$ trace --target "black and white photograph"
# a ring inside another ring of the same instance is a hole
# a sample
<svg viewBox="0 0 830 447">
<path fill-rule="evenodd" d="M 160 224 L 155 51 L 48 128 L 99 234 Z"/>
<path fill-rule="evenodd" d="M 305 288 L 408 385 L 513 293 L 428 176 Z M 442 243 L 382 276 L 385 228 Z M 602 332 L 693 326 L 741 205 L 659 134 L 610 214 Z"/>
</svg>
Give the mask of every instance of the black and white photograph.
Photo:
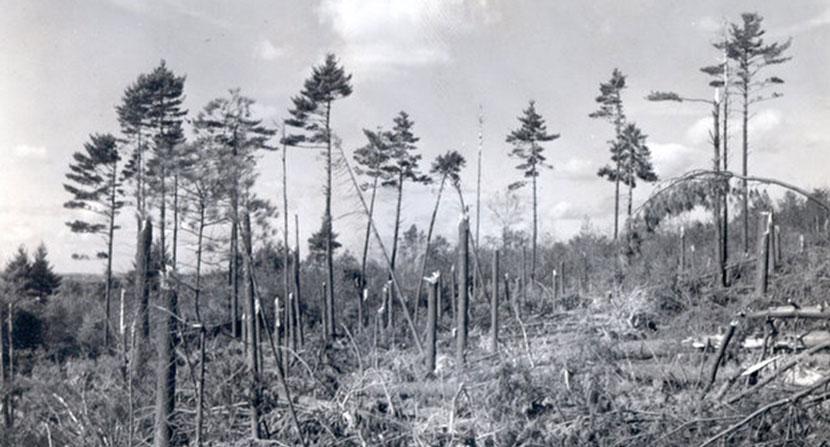
<svg viewBox="0 0 830 447">
<path fill-rule="evenodd" d="M 830 447 L 830 0 L 0 0 L 0 447 L 569 446 Z"/>
</svg>

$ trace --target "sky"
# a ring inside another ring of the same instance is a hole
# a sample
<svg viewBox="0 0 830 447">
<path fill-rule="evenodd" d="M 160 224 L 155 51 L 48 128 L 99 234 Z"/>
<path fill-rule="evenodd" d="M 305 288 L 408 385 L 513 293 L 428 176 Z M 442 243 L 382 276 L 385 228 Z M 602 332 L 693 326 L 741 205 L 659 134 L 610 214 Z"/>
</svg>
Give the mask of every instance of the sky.
<svg viewBox="0 0 830 447">
<path fill-rule="evenodd" d="M 500 226 L 494 212 L 508 184 L 521 178 L 505 138 L 530 100 L 534 99 L 551 132 L 562 136 L 545 147 L 554 169 L 540 176 L 540 231 L 544 239 L 567 240 L 588 220 L 597 231 L 611 232 L 614 185 L 595 176 L 608 159 L 607 142 L 613 132 L 609 123 L 589 118 L 600 83 L 607 80 L 615 66 L 628 76 L 623 99 L 628 117 L 647 133 L 657 173 L 663 180 L 712 163 L 707 134 L 711 119 L 706 105 L 649 103 L 644 97 L 652 90 L 673 90 L 690 97 L 711 98 L 713 93 L 699 67 L 719 62 L 721 55 L 710 46 L 720 35 L 724 21 L 739 21 L 741 12 L 754 11 L 763 15 L 768 41 L 792 38 L 791 61 L 767 72 L 785 79 L 782 98 L 756 105 L 751 122 L 749 173 L 776 178 L 810 188 L 830 185 L 826 172 L 830 159 L 830 0 L 710 1 L 604 0 L 600 1 L 396 0 L 223 1 L 215 0 L 0 0 L 0 211 L 0 261 L 7 259 L 22 243 L 31 250 L 43 241 L 58 272 L 100 272 L 101 261 L 74 261 L 71 255 L 101 244 L 100 239 L 71 233 L 65 223 L 76 215 L 62 206 L 69 198 L 62 185 L 73 152 L 80 150 L 92 132 L 119 132 L 115 111 L 125 87 L 164 60 L 173 72 L 187 76 L 185 105 L 192 114 L 233 87 L 257 101 L 253 110 L 267 124 L 281 121 L 312 67 L 333 51 L 353 77 L 354 94 L 334 104 L 333 126 L 347 154 L 364 144 L 362 128 L 392 127 L 392 118 L 403 109 L 413 118 L 425 169 L 437 155 L 455 148 L 469 160 L 461 178 L 467 203 L 474 203 L 476 154 L 482 129 L 481 238 L 498 235 Z M 312 150 L 289 149 L 289 215 L 299 214 L 301 241 L 319 228 L 323 207 L 323 162 Z M 347 175 L 335 178 L 334 228 L 348 251 L 359 252 L 365 220 Z M 404 189 L 403 226 L 427 227 L 436 187 L 412 186 Z M 262 153 L 257 193 L 281 206 L 282 183 L 279 153 Z M 134 250 L 134 221 L 130 210 L 124 212 L 114 254 L 116 270 L 129 270 Z M 450 194 L 440 208 L 437 231 L 451 239 L 461 210 Z M 388 245 L 394 213 L 394 194 L 387 190 L 380 193 L 378 224 Z M 733 121 L 730 142 L 730 159 L 739 160 L 739 121 Z M 652 188 L 645 186 L 636 189 L 634 202 L 641 203 Z M 517 228 L 529 226 L 529 208 L 525 208 Z"/>
</svg>

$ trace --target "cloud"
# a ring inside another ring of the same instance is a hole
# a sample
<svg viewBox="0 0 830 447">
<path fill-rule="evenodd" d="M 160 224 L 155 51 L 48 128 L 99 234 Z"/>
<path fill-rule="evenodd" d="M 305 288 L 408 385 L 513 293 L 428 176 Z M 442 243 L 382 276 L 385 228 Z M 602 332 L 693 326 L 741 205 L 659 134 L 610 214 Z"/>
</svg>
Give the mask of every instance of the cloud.
<svg viewBox="0 0 830 447">
<path fill-rule="evenodd" d="M 822 12 L 807 19 L 796 23 L 790 26 L 774 30 L 768 34 L 772 37 L 787 37 L 791 35 L 807 32 L 814 29 L 830 25 L 830 8 L 827 8 Z"/>
<path fill-rule="evenodd" d="M 283 47 L 275 47 L 269 39 L 265 39 L 256 44 L 254 52 L 255 57 L 263 60 L 270 61 L 280 58 L 288 54 L 288 50 Z"/>
<path fill-rule="evenodd" d="M 688 143 L 695 146 L 699 146 L 710 143 L 710 136 L 713 126 L 713 118 L 709 117 L 704 117 L 699 119 L 685 131 L 685 138 Z"/>
<path fill-rule="evenodd" d="M 708 34 L 712 34 L 716 32 L 722 31 L 724 28 L 724 21 L 711 16 L 704 16 L 691 23 L 697 29 L 704 33 Z"/>
<path fill-rule="evenodd" d="M 783 122 L 783 115 L 781 111 L 776 109 L 765 109 L 758 112 L 755 116 L 750 119 L 749 126 L 749 131 L 751 135 L 755 136 L 767 134 L 778 127 Z"/>
<path fill-rule="evenodd" d="M 407 0 L 323 0 L 318 10 L 320 21 L 329 25 L 343 43 L 343 55 L 350 65 L 356 65 L 366 70 L 382 70 L 448 63 L 453 59 L 447 38 L 454 34 L 468 32 L 477 24 L 492 22 L 498 18 L 490 10 L 486 1 L 440 0 L 411 1 Z"/>
<path fill-rule="evenodd" d="M 46 148 L 41 146 L 18 145 L 13 148 L 12 152 L 15 158 L 21 159 L 40 160 L 45 160 L 48 154 Z"/>
<path fill-rule="evenodd" d="M 709 167 L 705 164 L 710 157 L 709 153 L 678 143 L 650 143 L 649 147 L 652 153 L 652 158 L 655 170 L 658 176 L 663 179 L 674 177 L 692 169 Z"/>
<path fill-rule="evenodd" d="M 577 158 L 572 158 L 556 166 L 556 170 L 560 177 L 570 180 L 594 180 L 596 177 L 596 173 L 597 167 L 591 162 L 589 160 Z"/>
</svg>

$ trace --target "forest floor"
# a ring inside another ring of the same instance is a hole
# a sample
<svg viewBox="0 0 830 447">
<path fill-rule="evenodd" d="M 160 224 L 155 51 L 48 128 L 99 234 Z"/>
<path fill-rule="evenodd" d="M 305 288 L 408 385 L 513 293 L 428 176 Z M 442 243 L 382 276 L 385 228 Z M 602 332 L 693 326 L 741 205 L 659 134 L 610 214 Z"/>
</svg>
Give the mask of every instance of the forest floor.
<svg viewBox="0 0 830 447">
<path fill-rule="evenodd" d="M 797 294 L 805 305 L 825 296 L 827 264 L 818 254 L 781 267 L 767 297 L 759 300 L 748 287 L 717 289 L 701 283 L 691 287 L 674 284 L 675 295 L 658 304 L 653 290 L 638 289 L 615 298 L 584 299 L 568 296 L 557 305 L 545 300 L 528 302 L 520 322 L 513 313 L 502 325 L 497 353 L 490 352 L 489 324 L 483 314 L 473 319 L 465 368 L 459 368 L 454 361 L 455 341 L 450 327 L 451 315 L 444 315 L 439 339 L 437 369 L 432 375 L 424 373 L 423 358 L 413 349 L 399 349 L 395 343 L 384 343 L 369 352 L 361 352 L 356 346 L 369 346 L 349 338 L 338 341 L 329 355 L 319 355 L 317 364 L 296 368 L 289 382 L 294 391 L 304 430 L 312 444 L 377 445 L 707 445 L 761 444 L 768 445 L 825 445 L 830 436 L 828 428 L 830 356 L 819 352 L 830 339 L 821 322 L 799 320 L 757 321 L 746 318 L 746 312 L 785 302 L 784 297 Z M 810 276 L 816 276 L 809 294 L 795 291 Z M 293 430 L 276 410 L 271 425 Z M 734 335 L 721 356 L 720 346 L 734 321 Z M 709 384 L 715 362 L 719 367 L 714 381 Z M 680 312 L 665 312 L 666 307 L 683 308 Z M 805 349 L 818 346 L 807 354 L 798 356 Z"/>
</svg>

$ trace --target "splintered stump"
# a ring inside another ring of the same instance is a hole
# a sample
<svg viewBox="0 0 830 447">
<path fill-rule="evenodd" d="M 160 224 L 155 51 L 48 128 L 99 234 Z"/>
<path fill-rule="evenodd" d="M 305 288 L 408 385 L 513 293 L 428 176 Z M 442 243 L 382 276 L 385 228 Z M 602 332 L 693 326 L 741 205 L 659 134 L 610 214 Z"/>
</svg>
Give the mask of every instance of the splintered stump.
<svg viewBox="0 0 830 447">
<path fill-rule="evenodd" d="M 765 212 L 760 215 L 760 228 L 765 228 L 758 239 L 757 258 L 757 263 L 755 283 L 755 291 L 758 296 L 762 297 L 766 295 L 768 289 L 769 279 L 770 257 L 770 246 L 771 242 L 770 225 L 770 214 Z"/>
<path fill-rule="evenodd" d="M 428 294 L 427 312 L 426 351 L 426 368 L 428 373 L 432 373 L 435 370 L 436 362 L 437 318 L 437 304 L 440 287 L 440 272 L 436 272 L 427 280 L 429 285 Z"/>
</svg>

